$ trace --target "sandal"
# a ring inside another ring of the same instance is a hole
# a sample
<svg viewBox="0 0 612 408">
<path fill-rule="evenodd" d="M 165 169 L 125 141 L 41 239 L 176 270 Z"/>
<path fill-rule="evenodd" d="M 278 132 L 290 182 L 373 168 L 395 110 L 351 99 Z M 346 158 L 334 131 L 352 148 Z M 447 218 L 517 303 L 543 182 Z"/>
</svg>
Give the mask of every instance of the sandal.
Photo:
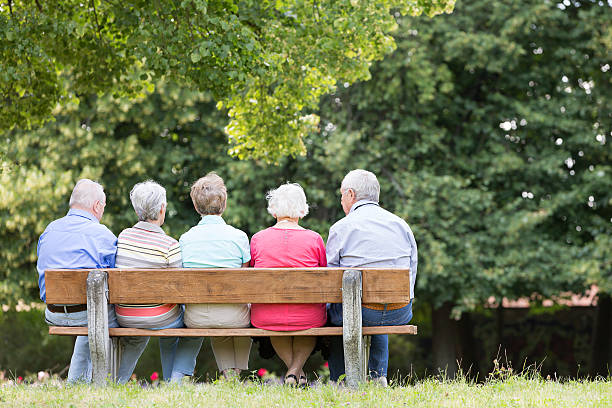
<svg viewBox="0 0 612 408">
<path fill-rule="evenodd" d="M 283 384 L 291 386 L 295 386 L 299 383 L 296 382 L 298 381 L 296 375 L 292 374 L 289 374 L 284 377 L 284 379 Z"/>
<path fill-rule="evenodd" d="M 306 388 L 308 385 L 308 381 L 306 376 L 304 375 L 300 375 L 299 381 L 298 384 L 301 388 Z"/>
</svg>

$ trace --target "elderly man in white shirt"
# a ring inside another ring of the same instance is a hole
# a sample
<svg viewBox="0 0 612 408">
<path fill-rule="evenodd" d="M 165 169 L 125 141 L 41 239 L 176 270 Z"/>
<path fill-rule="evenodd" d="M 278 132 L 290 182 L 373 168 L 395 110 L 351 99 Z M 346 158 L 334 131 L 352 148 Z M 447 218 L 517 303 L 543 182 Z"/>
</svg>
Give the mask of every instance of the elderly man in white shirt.
<svg viewBox="0 0 612 408">
<path fill-rule="evenodd" d="M 369 171 L 358 169 L 348 173 L 343 180 L 341 186 L 341 204 L 346 216 L 334 224 L 330 229 L 326 249 L 328 266 L 348 268 L 370 267 L 410 268 L 410 298 L 414 298 L 414 287 L 416 279 L 418 258 L 417 247 L 412 231 L 404 220 L 379 206 L 380 187 L 376 176 Z M 412 301 L 407 304 L 362 304 L 362 320 L 364 326 L 393 325 L 405 325 L 412 319 Z M 383 386 L 387 385 L 388 351 L 388 335 L 376 335 L 372 337 L 368 366 L 370 378 Z M 329 359 L 330 379 L 335 382 L 344 372 L 344 359 L 342 341 L 340 337 L 332 337 L 331 354 Z M 329 309 L 329 320 L 333 325 L 342 326 L 342 304 L 330 304 Z"/>
</svg>

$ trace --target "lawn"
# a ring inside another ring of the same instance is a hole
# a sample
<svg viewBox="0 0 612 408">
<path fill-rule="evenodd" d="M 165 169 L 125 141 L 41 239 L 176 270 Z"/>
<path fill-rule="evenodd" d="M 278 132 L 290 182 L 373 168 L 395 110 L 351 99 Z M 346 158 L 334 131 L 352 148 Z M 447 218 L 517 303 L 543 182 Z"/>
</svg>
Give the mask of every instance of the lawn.
<svg viewBox="0 0 612 408">
<path fill-rule="evenodd" d="M 383 387 L 367 384 L 356 390 L 330 385 L 316 385 L 306 389 L 293 389 L 277 385 L 265 385 L 260 382 L 235 383 L 225 382 L 144 387 L 135 383 L 124 386 L 113 385 L 101 388 L 87 385 L 67 386 L 62 381 L 39 385 L 7 384 L 0 387 L 0 407 L 186 407 L 203 407 L 216 406 L 239 407 L 346 407 L 362 406 L 367 407 L 392 406 L 426 407 L 612 407 L 612 380 L 554 381 L 517 375 L 502 380 L 490 380 L 483 384 L 475 384 L 465 380 L 447 381 L 436 379 L 419 380 L 413 385 Z"/>
</svg>

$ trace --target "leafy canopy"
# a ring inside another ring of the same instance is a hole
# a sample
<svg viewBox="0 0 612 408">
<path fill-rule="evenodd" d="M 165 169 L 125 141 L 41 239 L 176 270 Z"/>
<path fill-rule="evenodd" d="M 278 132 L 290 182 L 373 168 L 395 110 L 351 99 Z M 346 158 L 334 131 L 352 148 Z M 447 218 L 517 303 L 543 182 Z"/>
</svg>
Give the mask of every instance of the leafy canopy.
<svg viewBox="0 0 612 408">
<path fill-rule="evenodd" d="M 282 156 L 304 154 L 303 135 L 317 127 L 318 116 L 306 113 L 316 108 L 320 97 L 334 90 L 337 83 L 348 83 L 369 79 L 369 65 L 392 51 L 396 45 L 389 33 L 396 28 L 395 17 L 404 14 L 436 14 L 452 11 L 454 0 L 431 0 L 325 1 L 307 0 L 285 1 L 255 0 L 115 1 L 56 0 L 44 2 L 11 1 L 0 6 L 0 131 L 18 127 L 26 128 L 37 126 L 50 119 L 55 106 L 94 92 L 133 96 L 151 90 L 153 80 L 164 78 L 194 89 L 209 92 L 228 112 L 230 121 L 226 129 L 231 146 L 230 153 L 241 158 L 252 156 L 271 162 Z"/>
</svg>

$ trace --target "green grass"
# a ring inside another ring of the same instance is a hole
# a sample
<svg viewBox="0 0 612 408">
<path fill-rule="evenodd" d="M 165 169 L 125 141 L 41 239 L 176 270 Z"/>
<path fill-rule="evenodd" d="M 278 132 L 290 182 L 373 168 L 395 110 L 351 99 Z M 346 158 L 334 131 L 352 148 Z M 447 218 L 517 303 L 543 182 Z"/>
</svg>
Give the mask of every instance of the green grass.
<svg viewBox="0 0 612 408">
<path fill-rule="evenodd" d="M 453 381 L 430 379 L 418 381 L 413 385 L 382 388 L 367 384 L 355 390 L 327 385 L 314 386 L 308 389 L 292 389 L 278 385 L 263 385 L 259 383 L 212 383 L 176 385 L 164 385 L 154 388 L 141 388 L 137 383 L 124 386 L 113 385 L 101 388 L 88 385 L 67 386 L 63 383 L 36 385 L 0 385 L 0 407 L 189 407 L 207 407 L 216 406 L 239 407 L 351 407 L 358 406 L 369 407 L 392 406 L 425 407 L 612 407 L 612 383 L 609 379 L 557 382 L 517 375 L 502 380 L 491 380 L 484 384 L 475 384 L 462 379 Z"/>
</svg>

